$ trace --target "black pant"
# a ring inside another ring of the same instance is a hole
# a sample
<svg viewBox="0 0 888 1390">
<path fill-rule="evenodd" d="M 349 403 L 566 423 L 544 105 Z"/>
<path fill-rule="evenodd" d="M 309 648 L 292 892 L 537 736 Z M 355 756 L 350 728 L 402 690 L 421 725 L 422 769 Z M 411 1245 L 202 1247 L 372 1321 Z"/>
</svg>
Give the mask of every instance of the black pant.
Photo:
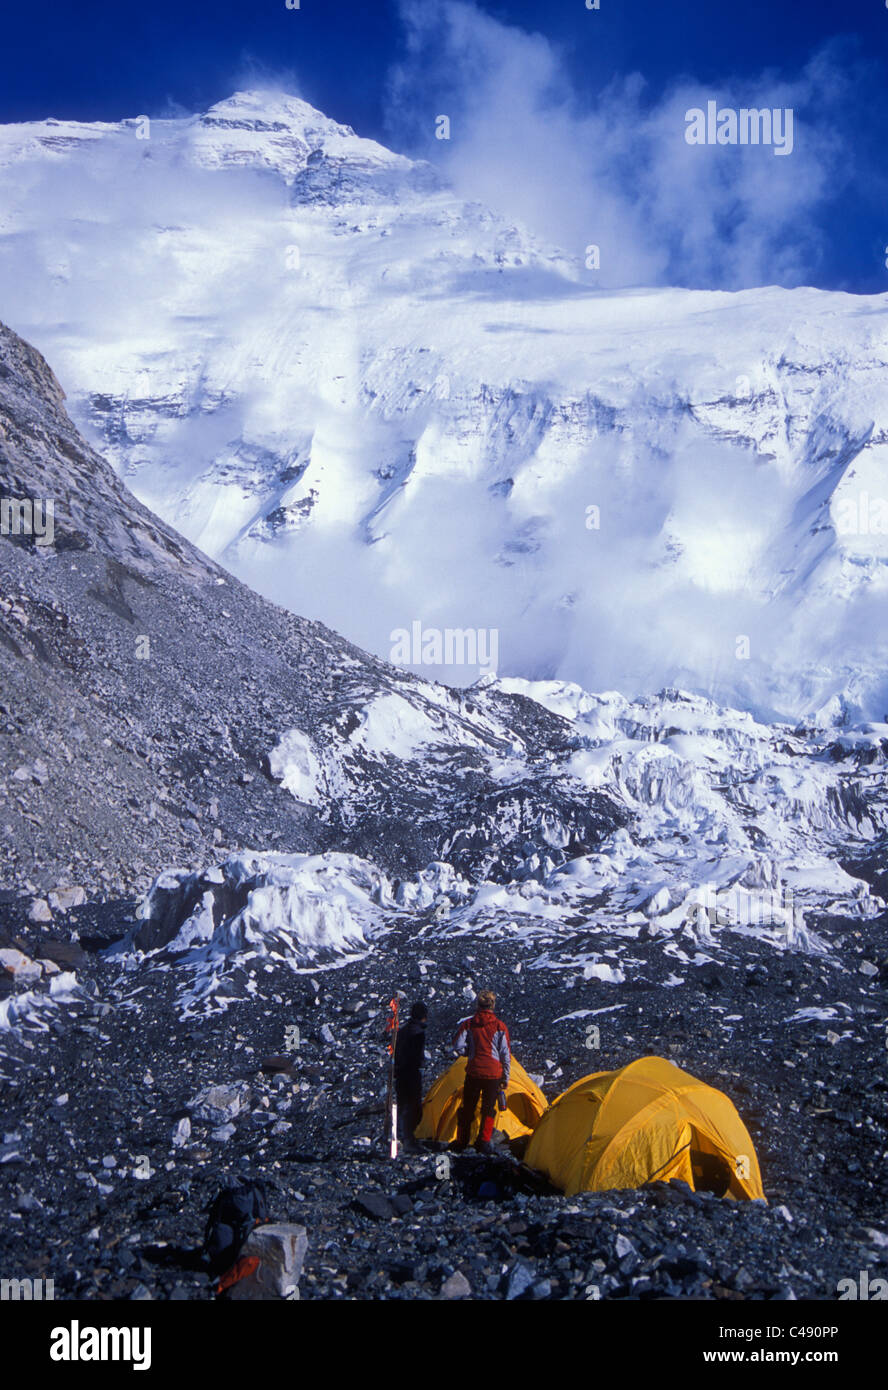
<svg viewBox="0 0 888 1390">
<path fill-rule="evenodd" d="M 463 1101 L 459 1117 L 466 1130 L 470 1127 L 479 1098 L 481 1098 L 481 1118 L 495 1116 L 498 1095 L 503 1085 L 502 1079 L 486 1079 L 467 1074 L 463 1090 Z"/>
<path fill-rule="evenodd" d="M 400 1137 L 407 1142 L 411 1141 L 422 1116 L 422 1072 L 412 1070 L 395 1074 L 395 1089 L 398 1112 L 398 1124 Z"/>
</svg>

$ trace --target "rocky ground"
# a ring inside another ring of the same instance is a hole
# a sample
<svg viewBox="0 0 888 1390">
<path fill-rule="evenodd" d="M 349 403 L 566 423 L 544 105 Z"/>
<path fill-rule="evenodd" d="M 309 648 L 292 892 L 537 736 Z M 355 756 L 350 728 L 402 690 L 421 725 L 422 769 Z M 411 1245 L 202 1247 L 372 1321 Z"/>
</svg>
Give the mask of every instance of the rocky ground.
<svg viewBox="0 0 888 1390">
<path fill-rule="evenodd" d="M 253 996 L 222 1011 L 182 1020 L 177 967 L 157 958 L 108 955 L 106 946 L 128 926 L 133 903 L 84 904 L 48 930 L 26 923 L 20 901 L 1 909 L 5 946 L 75 970 L 79 993 L 3 1044 L 0 1200 L 9 1215 L 0 1232 L 3 1270 L 55 1280 L 57 1298 L 211 1299 L 214 1291 L 200 1253 L 206 1207 L 227 1176 L 249 1173 L 271 1182 L 271 1216 L 306 1226 L 309 1244 L 300 1286 L 301 1299 L 835 1299 L 839 1279 L 888 1275 L 883 1172 L 888 1155 L 885 981 L 858 968 L 876 952 L 885 923 L 818 922 L 837 954 L 834 962 L 760 946 L 687 971 L 683 985 L 664 989 L 667 959 L 654 941 L 634 945 L 640 968 L 619 986 L 546 967 L 526 943 L 478 936 L 449 940 L 429 913 L 391 927 L 369 952 L 331 968 L 295 973 L 282 963 L 244 959 L 233 971 L 253 980 Z M 580 1076 L 656 1051 L 730 1094 L 756 1143 L 768 1204 L 728 1202 L 674 1183 L 566 1199 L 502 1146 L 494 1157 L 450 1156 L 437 1145 L 391 1162 L 382 1146 L 385 1004 L 394 989 L 429 1000 L 429 1081 L 449 1064 L 447 1040 L 473 989 L 490 984 L 499 991 L 499 1009 L 512 1025 L 515 1053 L 552 1097 Z M 211 1118 L 197 1119 L 193 1102 L 207 1086 L 226 1087 Z M 299 1034 L 285 1074 L 262 1070 L 263 1061 L 283 1053 Z M 833 1011 L 838 1022 L 792 1017 L 805 1008 Z M 562 959 L 584 943 L 582 930 L 562 944 Z M 598 1049 L 589 1033 L 590 1016 L 599 1025 Z"/>
</svg>

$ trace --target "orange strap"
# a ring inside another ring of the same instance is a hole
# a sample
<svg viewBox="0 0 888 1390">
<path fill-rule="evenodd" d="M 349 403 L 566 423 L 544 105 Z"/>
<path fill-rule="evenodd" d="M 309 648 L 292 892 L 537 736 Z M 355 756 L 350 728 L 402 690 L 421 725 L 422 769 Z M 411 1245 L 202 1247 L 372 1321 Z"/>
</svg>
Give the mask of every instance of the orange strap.
<svg viewBox="0 0 888 1390">
<path fill-rule="evenodd" d="M 238 1282 L 252 1274 L 259 1267 L 260 1259 L 257 1255 L 238 1258 L 234 1265 L 220 1278 L 216 1288 L 216 1293 L 220 1294 Z"/>
</svg>

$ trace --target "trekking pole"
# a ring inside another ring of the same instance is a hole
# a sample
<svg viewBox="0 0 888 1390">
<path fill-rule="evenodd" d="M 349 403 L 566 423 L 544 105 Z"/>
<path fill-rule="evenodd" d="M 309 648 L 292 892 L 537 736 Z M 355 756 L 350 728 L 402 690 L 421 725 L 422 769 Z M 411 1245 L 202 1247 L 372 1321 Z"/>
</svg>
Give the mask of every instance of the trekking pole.
<svg viewBox="0 0 888 1390">
<path fill-rule="evenodd" d="M 393 1160 L 398 1154 L 397 1102 L 394 1077 L 395 1051 L 399 1027 L 399 1001 L 397 995 L 391 999 L 389 1005 L 390 1013 L 386 1031 L 392 1035 L 388 1047 L 390 1057 L 386 1113 L 386 1132 L 384 1137 L 389 1146 L 389 1154 Z"/>
</svg>

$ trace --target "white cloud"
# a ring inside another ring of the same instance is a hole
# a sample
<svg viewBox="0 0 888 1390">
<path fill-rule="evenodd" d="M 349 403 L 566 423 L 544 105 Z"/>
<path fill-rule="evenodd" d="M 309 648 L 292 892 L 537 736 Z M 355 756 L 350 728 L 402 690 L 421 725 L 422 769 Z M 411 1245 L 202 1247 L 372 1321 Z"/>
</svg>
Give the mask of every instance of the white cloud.
<svg viewBox="0 0 888 1390">
<path fill-rule="evenodd" d="M 732 289 L 764 283 L 802 284 L 816 270 L 822 247 L 813 216 L 824 198 L 852 173 L 847 131 L 852 80 L 835 49 L 823 50 L 791 81 L 766 72 L 752 83 L 727 78 L 714 89 L 687 78 L 651 104 L 640 74 L 618 79 L 594 95 L 573 89 L 562 54 L 549 39 L 502 23 L 462 0 L 431 7 L 422 0 L 401 0 L 407 54 L 390 76 L 390 126 L 394 140 L 411 144 L 442 163 L 459 192 L 497 208 L 563 247 L 581 262 L 588 244 L 601 247 L 600 286 L 610 288 L 642 284 L 677 284 Z M 795 148 L 781 160 L 764 147 L 690 146 L 685 142 L 685 111 L 712 98 L 722 106 L 794 108 Z M 434 140 L 434 116 L 451 116 L 451 142 Z"/>
</svg>

